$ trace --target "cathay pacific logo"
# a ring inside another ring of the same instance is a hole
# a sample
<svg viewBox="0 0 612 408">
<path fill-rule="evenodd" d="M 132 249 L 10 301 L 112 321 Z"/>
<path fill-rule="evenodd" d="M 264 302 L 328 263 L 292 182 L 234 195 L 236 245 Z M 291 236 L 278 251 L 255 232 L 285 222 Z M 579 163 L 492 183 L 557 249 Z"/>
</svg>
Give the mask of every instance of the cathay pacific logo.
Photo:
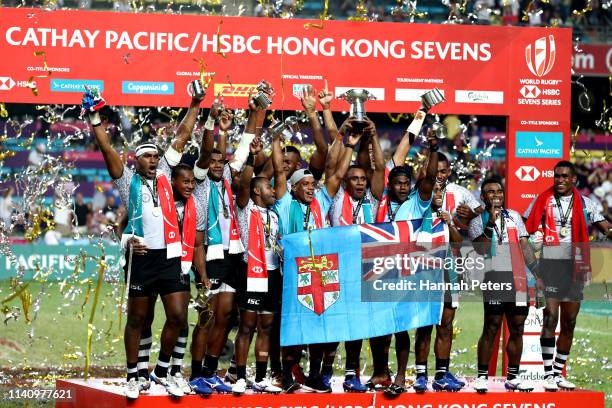
<svg viewBox="0 0 612 408">
<path fill-rule="evenodd" d="M 554 66 L 556 55 L 555 41 L 553 35 L 549 35 L 548 38 L 544 37 L 539 38 L 532 44 L 526 45 L 525 52 L 526 63 L 528 68 L 532 74 L 538 77 L 542 77 L 549 73 Z"/>
<path fill-rule="evenodd" d="M 530 132 L 520 131 L 516 133 L 516 157 L 523 158 L 562 158 L 563 154 L 563 132 Z"/>
</svg>

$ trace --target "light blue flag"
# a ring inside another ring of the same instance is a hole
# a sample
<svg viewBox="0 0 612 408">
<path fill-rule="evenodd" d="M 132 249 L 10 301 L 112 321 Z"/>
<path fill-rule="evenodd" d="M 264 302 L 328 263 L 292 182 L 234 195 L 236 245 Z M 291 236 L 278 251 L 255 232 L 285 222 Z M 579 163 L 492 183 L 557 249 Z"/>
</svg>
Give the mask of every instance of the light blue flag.
<svg viewBox="0 0 612 408">
<path fill-rule="evenodd" d="M 405 271 L 392 269 L 378 279 L 373 279 L 372 267 L 375 263 L 374 256 L 391 257 L 409 252 L 410 238 L 415 236 L 420 223 L 415 226 L 408 222 L 356 225 L 307 231 L 286 235 L 283 239 L 284 252 L 283 295 L 281 327 L 281 346 L 346 341 L 370 338 L 439 323 L 442 311 L 443 299 L 442 290 L 400 290 L 382 291 L 373 296 L 368 295 L 376 280 L 391 282 L 413 282 L 416 287 L 423 278 L 431 283 L 444 282 L 442 270 Z"/>
</svg>

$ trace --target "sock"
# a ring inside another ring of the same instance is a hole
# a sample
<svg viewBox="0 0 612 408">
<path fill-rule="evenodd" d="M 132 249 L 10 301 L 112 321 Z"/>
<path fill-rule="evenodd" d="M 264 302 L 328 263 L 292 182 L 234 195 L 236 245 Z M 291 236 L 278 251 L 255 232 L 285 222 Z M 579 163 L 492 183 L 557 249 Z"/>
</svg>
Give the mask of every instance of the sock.
<svg viewBox="0 0 612 408">
<path fill-rule="evenodd" d="M 127 362 L 127 376 L 126 380 L 129 382 L 130 379 L 133 378 L 137 380 L 138 380 L 138 374 L 137 363 L 135 362 L 133 363 Z"/>
<path fill-rule="evenodd" d="M 246 365 L 237 365 L 236 367 L 236 371 L 237 379 L 245 379 L 246 381 Z"/>
<path fill-rule="evenodd" d="M 255 382 L 259 382 L 265 379 L 266 375 L 267 367 L 267 360 L 265 361 L 261 361 L 263 362 L 256 361 L 256 371 Z"/>
<path fill-rule="evenodd" d="M 416 373 L 416 378 L 425 377 L 427 377 L 427 361 L 423 361 L 425 362 L 417 362 L 415 363 Z"/>
<path fill-rule="evenodd" d="M 488 371 L 489 367 L 488 364 L 478 364 L 478 377 L 483 377 L 486 379 L 488 379 Z"/>
<path fill-rule="evenodd" d="M 218 365 L 218 356 L 213 356 L 206 354 L 205 356 L 204 365 L 202 371 L 202 376 L 206 378 L 208 378 L 212 377 L 215 372 L 217 371 Z"/>
<path fill-rule="evenodd" d="M 175 375 L 176 373 L 180 373 L 182 368 L 182 363 L 185 353 L 187 343 L 187 339 L 189 330 L 188 326 L 185 326 L 180 332 L 180 333 L 172 353 L 172 360 L 171 375 Z"/>
<path fill-rule="evenodd" d="M 440 359 L 436 358 L 435 369 L 435 375 L 434 379 L 436 380 L 440 380 L 445 374 L 448 370 L 449 363 L 449 359 Z"/>
<path fill-rule="evenodd" d="M 564 367 L 569 355 L 569 351 L 561 351 L 557 349 L 555 358 L 553 366 L 554 374 L 556 376 L 561 376 Z"/>
<path fill-rule="evenodd" d="M 542 353 L 542 357 L 544 366 L 544 377 L 545 379 L 553 375 L 553 359 L 555 347 L 555 338 L 545 338 L 541 337 L 540 341 Z"/>
<path fill-rule="evenodd" d="M 508 365 L 507 376 L 507 380 L 512 380 L 518 377 L 519 369 L 519 365 Z"/>
<path fill-rule="evenodd" d="M 228 373 L 235 375 L 236 375 L 236 364 L 235 355 L 231 358 L 230 365 L 228 369 Z"/>
<path fill-rule="evenodd" d="M 289 383 L 293 382 L 292 367 L 294 363 L 293 360 L 284 360 L 283 358 L 282 363 L 282 368 L 283 382 L 288 383 Z"/>
<path fill-rule="evenodd" d="M 275 358 L 270 361 L 271 374 L 276 375 L 282 372 L 281 361 Z"/>
<path fill-rule="evenodd" d="M 332 376 L 333 374 L 333 363 L 331 364 L 325 364 L 325 362 L 322 366 L 321 372 L 322 376 Z"/>
<path fill-rule="evenodd" d="M 149 378 L 149 362 L 150 352 L 152 344 L 152 332 L 150 327 L 146 329 L 142 329 L 141 336 L 139 347 L 138 362 L 137 364 L 138 374 L 139 377 Z"/>
<path fill-rule="evenodd" d="M 349 381 L 350 380 L 357 375 L 358 365 L 358 363 L 354 361 L 350 361 L 350 363 L 347 359 L 345 367 L 345 381 Z"/>
<path fill-rule="evenodd" d="M 191 373 L 190 380 L 197 378 L 202 376 L 202 360 L 192 360 L 191 365 Z"/>
<path fill-rule="evenodd" d="M 170 355 L 165 354 L 160 350 L 159 356 L 158 359 L 157 364 L 154 370 L 155 374 L 158 378 L 164 378 L 167 376 L 168 368 L 170 364 Z"/>
<path fill-rule="evenodd" d="M 315 378 L 320 375 L 321 371 L 321 367 L 322 361 L 320 358 L 315 358 L 311 357 L 310 359 L 309 376 L 311 378 Z"/>
</svg>

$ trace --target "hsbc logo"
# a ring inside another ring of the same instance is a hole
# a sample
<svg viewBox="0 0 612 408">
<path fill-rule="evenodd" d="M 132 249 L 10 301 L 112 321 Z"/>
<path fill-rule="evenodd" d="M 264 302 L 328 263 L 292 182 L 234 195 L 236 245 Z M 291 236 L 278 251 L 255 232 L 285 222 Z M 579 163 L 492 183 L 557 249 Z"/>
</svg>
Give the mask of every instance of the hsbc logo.
<svg viewBox="0 0 612 408">
<path fill-rule="evenodd" d="M 259 266 L 253 266 L 251 269 L 253 273 L 258 274 L 262 273 L 263 272 L 263 268 Z"/>
<path fill-rule="evenodd" d="M 515 175 L 520 181 L 531 182 L 537 180 L 540 176 L 544 178 L 544 177 L 551 178 L 553 177 L 553 170 L 547 170 L 540 172 L 536 167 L 532 166 L 521 166 L 516 170 Z"/>
<path fill-rule="evenodd" d="M 526 63 L 528 68 L 532 74 L 538 77 L 542 77 L 548 74 L 554 66 L 556 54 L 555 42 L 553 34 L 547 37 L 542 37 L 536 40 L 534 43 L 530 44 L 525 47 L 525 53 Z"/>
<path fill-rule="evenodd" d="M 8 77 L 0 77 L 0 90 L 9 90 L 13 88 L 14 87 L 16 83 L 15 82 L 12 78 Z"/>
<path fill-rule="evenodd" d="M 522 87 L 520 91 L 521 95 L 525 98 L 529 98 L 530 99 L 539 97 L 541 93 L 541 91 L 539 87 L 535 85 L 526 85 Z"/>
</svg>

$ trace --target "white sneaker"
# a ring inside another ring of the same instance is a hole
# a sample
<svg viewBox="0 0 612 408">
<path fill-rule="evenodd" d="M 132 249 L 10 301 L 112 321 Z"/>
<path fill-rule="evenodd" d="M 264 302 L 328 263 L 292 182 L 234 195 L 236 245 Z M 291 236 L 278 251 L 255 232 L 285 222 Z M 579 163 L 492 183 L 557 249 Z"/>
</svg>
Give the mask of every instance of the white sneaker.
<svg viewBox="0 0 612 408">
<path fill-rule="evenodd" d="M 139 397 L 140 389 L 138 381 L 134 378 L 132 378 L 125 384 L 124 391 L 124 395 L 129 399 L 136 399 Z"/>
<path fill-rule="evenodd" d="M 266 378 L 259 382 L 254 382 L 252 388 L 254 392 L 269 393 L 277 394 L 278 393 L 282 392 L 282 388 L 276 386 L 272 384 L 270 380 Z"/>
<path fill-rule="evenodd" d="M 488 392 L 488 379 L 484 377 L 478 377 L 477 379 L 472 382 L 472 388 L 478 393 L 484 393 Z"/>
<path fill-rule="evenodd" d="M 238 379 L 236 374 L 233 374 L 228 371 L 227 371 L 224 377 L 224 381 L 230 384 L 234 384 L 236 383 Z M 246 387 L 248 388 L 252 388 L 253 383 L 254 382 L 247 378 L 246 381 Z"/>
<path fill-rule="evenodd" d="M 241 378 L 236 381 L 236 383 L 232 385 L 232 393 L 239 395 L 244 394 L 246 390 L 247 387 L 246 380 L 242 378 Z"/>
<path fill-rule="evenodd" d="M 187 381 L 184 378 L 180 372 L 178 372 L 174 374 L 174 380 L 178 387 L 182 390 L 185 395 L 189 395 L 194 393 L 191 387 Z"/>
<path fill-rule="evenodd" d="M 528 392 L 533 391 L 534 387 L 532 383 L 526 380 L 523 380 L 517 377 L 511 380 L 506 380 L 505 384 L 504 384 L 506 389 L 511 391 Z"/>
<path fill-rule="evenodd" d="M 161 377 L 157 377 L 153 371 L 150 375 L 151 380 L 160 385 L 164 386 L 169 395 L 176 397 L 183 397 L 184 393 L 176 382 L 174 377 L 169 375 L 165 378 Z"/>
<path fill-rule="evenodd" d="M 546 377 L 543 382 L 543 387 L 545 391 L 554 392 L 558 391 L 559 389 L 555 377 L 552 376 Z"/>
<path fill-rule="evenodd" d="M 149 379 L 144 377 L 139 377 L 138 379 L 139 391 L 141 392 L 145 392 L 149 390 L 151 385 L 151 383 Z"/>
<path fill-rule="evenodd" d="M 573 383 L 569 381 L 564 377 L 560 375 L 554 377 L 556 383 L 560 389 L 565 390 L 573 390 L 577 387 Z"/>
</svg>

